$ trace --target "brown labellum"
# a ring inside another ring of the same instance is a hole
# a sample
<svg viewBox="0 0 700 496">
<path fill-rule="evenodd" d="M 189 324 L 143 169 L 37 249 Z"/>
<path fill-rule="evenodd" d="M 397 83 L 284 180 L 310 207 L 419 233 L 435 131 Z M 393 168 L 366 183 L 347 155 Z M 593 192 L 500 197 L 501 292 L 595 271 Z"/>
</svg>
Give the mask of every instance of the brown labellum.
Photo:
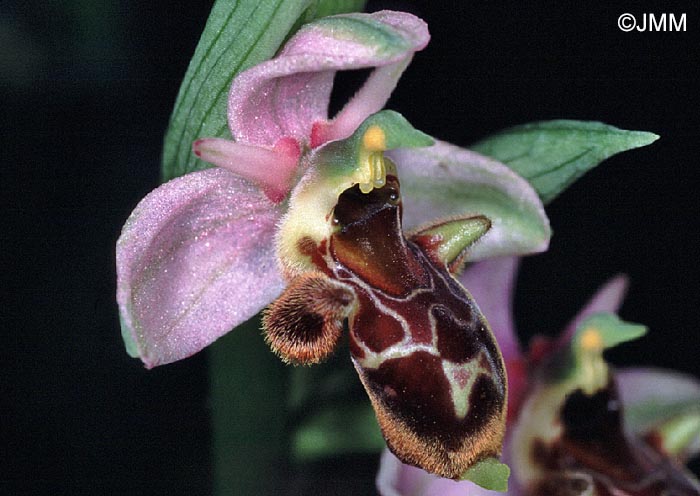
<svg viewBox="0 0 700 496">
<path fill-rule="evenodd" d="M 300 253 L 312 260 L 319 272 L 296 278 L 282 296 L 269 308 L 264 321 L 267 338 L 275 351 L 288 361 L 310 363 L 321 359 L 335 346 L 343 318 L 349 318 L 350 348 L 354 364 L 369 395 L 388 446 L 402 460 L 444 477 L 458 478 L 474 463 L 500 454 L 504 430 L 507 397 L 505 369 L 500 352 L 488 324 L 469 294 L 454 277 L 469 246 L 489 229 L 490 222 L 482 216 L 454 219 L 437 224 L 407 239 L 402 232 L 399 184 L 397 176 L 386 174 L 386 186 L 364 193 L 356 186 L 341 194 L 331 220 L 335 228 L 329 239 L 312 246 L 306 241 L 300 244 Z"/>
</svg>

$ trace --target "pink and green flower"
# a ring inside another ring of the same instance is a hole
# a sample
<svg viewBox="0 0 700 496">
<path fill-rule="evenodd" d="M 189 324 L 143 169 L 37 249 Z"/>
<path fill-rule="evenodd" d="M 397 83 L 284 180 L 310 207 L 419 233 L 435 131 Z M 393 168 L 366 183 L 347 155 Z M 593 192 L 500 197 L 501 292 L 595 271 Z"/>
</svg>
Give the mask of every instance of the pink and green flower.
<svg viewBox="0 0 700 496">
<path fill-rule="evenodd" d="M 557 480 L 573 494 L 624 488 L 643 475 L 669 482 L 661 488 L 695 488 L 695 482 L 676 465 L 697 450 L 697 392 L 691 383 L 650 372 L 626 374 L 612 373 L 602 358 L 602 350 L 641 332 L 611 316 L 619 304 L 625 281 L 617 279 L 597 297 L 559 341 L 534 344 L 527 355 L 522 354 L 513 329 L 510 301 L 516 261 L 513 257 L 547 250 L 551 233 L 542 202 L 551 200 L 585 171 L 616 152 L 650 143 L 657 136 L 620 130 L 598 123 L 555 121 L 522 126 L 486 139 L 475 147 L 494 159 L 435 139 L 413 128 L 399 113 L 382 110 L 402 73 L 430 38 L 425 23 L 411 14 L 386 11 L 326 17 L 302 26 L 273 57 L 236 74 L 228 95 L 228 127 L 232 139 L 201 136 L 192 143 L 193 154 L 214 167 L 195 169 L 160 186 L 140 202 L 127 221 L 117 244 L 118 302 L 126 350 L 150 368 L 189 357 L 268 307 L 263 323 L 266 341 L 284 361 L 305 364 L 318 363 L 334 351 L 346 319 L 349 323 L 351 358 L 373 405 L 387 444 L 403 461 L 451 479 L 467 478 L 482 486 L 504 490 L 509 469 L 497 461 L 505 432 L 504 457 L 516 475 L 511 491 L 547 491 Z M 386 454 L 377 484 L 385 494 L 448 494 L 440 491 L 485 491 L 469 482 L 448 482 Z M 636 423 L 607 407 L 620 399 L 630 412 L 650 397 L 629 392 L 640 377 L 688 386 L 683 410 L 672 394 L 667 399 L 675 415 L 665 418 L 643 408 Z M 365 83 L 336 116 L 327 115 L 335 73 L 355 69 L 373 69 Z M 609 448 L 625 454 L 615 475 L 591 463 L 591 459 L 614 461 Z M 601 420 L 582 435 L 580 411 L 591 409 Z M 642 442 L 664 465 L 658 471 L 637 454 Z M 601 430 L 615 438 L 595 441 Z"/>
<path fill-rule="evenodd" d="M 345 170 L 333 172 L 325 164 L 316 162 L 325 144 L 349 137 L 365 119 L 381 109 L 414 53 L 428 44 L 427 25 L 412 15 L 385 11 L 373 14 L 351 14 L 323 19 L 305 26 L 289 40 L 278 56 L 242 72 L 233 82 L 229 96 L 229 125 L 234 141 L 215 138 L 197 140 L 193 146 L 195 154 L 217 166 L 173 179 L 148 195 L 136 208 L 124 226 L 117 246 L 118 296 L 123 333 L 129 352 L 151 367 L 182 359 L 198 351 L 260 311 L 280 294 L 286 283 L 279 262 L 278 249 L 299 234 L 279 235 L 281 220 L 294 216 L 314 230 L 342 190 L 355 184 L 373 184 L 369 162 L 349 164 Z M 469 256 L 473 260 L 496 255 L 519 254 L 546 250 L 550 229 L 540 199 L 530 184 L 499 162 L 437 140 L 432 146 L 407 150 L 397 134 L 397 143 L 386 142 L 385 150 L 396 149 L 393 155 L 406 193 L 404 225 L 409 229 L 431 220 L 464 213 L 479 213 L 490 218 L 493 227 Z M 327 113 L 333 78 L 338 70 L 374 68 L 366 83 L 336 116 L 330 120 Z M 315 174 L 328 176 L 308 193 L 302 193 L 304 184 Z M 411 146 L 425 146 L 433 141 L 425 135 Z M 294 201 L 294 195 L 308 194 L 308 201 Z"/>
</svg>

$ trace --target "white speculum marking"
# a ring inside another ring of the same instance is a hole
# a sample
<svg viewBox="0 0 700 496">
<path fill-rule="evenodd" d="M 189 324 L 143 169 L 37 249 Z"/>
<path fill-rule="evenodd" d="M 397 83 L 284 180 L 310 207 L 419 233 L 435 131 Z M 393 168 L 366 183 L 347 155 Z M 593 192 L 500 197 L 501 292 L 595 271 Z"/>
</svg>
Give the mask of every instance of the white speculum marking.
<svg viewBox="0 0 700 496">
<path fill-rule="evenodd" d="M 462 419 L 466 417 L 469 409 L 469 405 L 470 393 L 480 375 L 483 374 L 490 378 L 492 377 L 492 370 L 486 369 L 481 365 L 482 361 L 491 364 L 489 358 L 482 349 L 476 357 L 464 363 L 457 363 L 444 359 L 442 361 L 443 372 L 450 385 L 451 390 L 450 394 L 457 418 Z M 437 337 L 436 324 L 432 312 L 430 312 L 430 318 L 435 347 L 437 351 Z M 451 285 L 448 284 L 443 275 L 438 273 L 446 287 L 454 294 L 451 290 Z M 455 296 L 462 297 L 462 295 L 456 295 Z"/>
<path fill-rule="evenodd" d="M 339 268 L 327 251 L 323 257 L 337 280 L 361 288 L 372 302 L 377 311 L 397 321 L 400 325 L 404 335 L 401 341 L 379 352 L 373 351 L 361 340 L 354 336 L 355 343 L 364 351 L 364 358 L 352 360 L 367 369 L 377 369 L 387 360 L 406 357 L 416 352 L 425 352 L 437 357 L 441 357 L 438 348 L 437 324 L 431 310 L 433 306 L 427 309 L 431 332 L 431 344 L 417 343 L 413 339 L 409 323 L 402 315 L 385 305 L 376 294 L 377 290 L 358 277 L 351 271 L 347 271 L 350 277 L 339 274 Z M 482 360 L 491 363 L 482 349 L 476 357 L 464 363 L 456 363 L 445 359 L 441 360 L 443 372 L 450 386 L 450 395 L 452 400 L 456 418 L 461 419 L 465 418 L 469 410 L 470 392 L 481 374 L 491 377 L 492 371 L 481 366 Z M 455 294 L 452 287 L 442 274 L 428 271 L 430 286 L 416 289 L 407 296 L 398 298 L 384 293 L 383 297 L 393 301 L 407 302 L 421 294 L 435 291 L 434 275 L 439 278 L 441 283 L 457 298 L 464 298 L 463 294 Z"/>
<path fill-rule="evenodd" d="M 427 309 L 431 332 L 431 344 L 417 343 L 413 340 L 410 325 L 404 317 L 381 302 L 377 295 L 376 290 L 352 273 L 352 277 L 341 277 L 336 272 L 336 276 L 340 280 L 350 281 L 364 290 L 378 311 L 400 323 L 404 336 L 401 341 L 379 352 L 372 351 L 360 339 L 355 339 L 356 343 L 361 347 L 364 353 L 364 358 L 356 360 L 363 368 L 376 369 L 387 360 L 405 357 L 420 351 L 439 357 L 438 347 L 437 324 L 433 315 L 432 309 L 434 305 Z M 441 360 L 443 372 L 450 386 L 450 396 L 452 400 L 456 418 L 461 419 L 465 418 L 469 410 L 470 392 L 481 374 L 491 377 L 491 371 L 480 364 L 490 362 L 484 351 L 480 351 L 476 357 L 464 363 L 456 363 L 445 359 Z M 435 287 L 433 273 L 429 274 L 430 286 L 417 289 L 406 297 L 399 298 L 384 294 L 385 298 L 396 301 L 408 302 L 419 294 L 434 291 Z M 451 287 L 441 274 L 437 274 L 443 284 L 449 289 L 452 294 Z M 454 295 L 460 298 L 464 295 Z"/>
<path fill-rule="evenodd" d="M 455 411 L 455 416 L 460 419 L 466 418 L 469 408 L 469 394 L 479 376 L 483 374 L 490 378 L 491 372 L 480 365 L 483 358 L 487 360 L 483 351 L 480 351 L 476 358 L 460 364 L 443 359 L 442 364 L 443 371 L 450 385 L 451 390 L 450 394 Z"/>
<path fill-rule="evenodd" d="M 363 368 L 376 369 L 387 360 L 405 357 L 419 351 L 423 351 L 439 357 L 436 345 L 437 339 L 435 325 L 431 325 L 432 339 L 432 344 L 417 343 L 413 340 L 410 325 L 402 315 L 383 304 L 376 294 L 376 290 L 351 272 L 351 277 L 342 277 L 334 270 L 335 277 L 341 281 L 349 281 L 363 289 L 373 303 L 375 308 L 386 316 L 399 322 L 404 336 L 401 341 L 379 352 L 372 351 L 359 339 L 355 339 L 356 343 L 360 346 L 364 353 L 364 358 L 357 360 Z M 417 296 L 434 290 L 434 282 L 431 277 L 429 287 L 418 288 L 405 297 L 394 297 L 384 294 L 383 296 L 391 300 L 405 302 L 409 301 Z"/>
</svg>

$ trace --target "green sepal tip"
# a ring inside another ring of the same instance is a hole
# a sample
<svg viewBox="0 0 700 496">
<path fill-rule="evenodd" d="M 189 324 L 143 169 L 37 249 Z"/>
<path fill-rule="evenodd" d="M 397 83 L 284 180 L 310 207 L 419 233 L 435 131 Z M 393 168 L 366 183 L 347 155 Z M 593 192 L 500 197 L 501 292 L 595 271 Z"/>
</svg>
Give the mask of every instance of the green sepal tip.
<svg viewBox="0 0 700 496">
<path fill-rule="evenodd" d="M 127 353 L 130 357 L 135 358 L 139 358 L 140 356 L 138 345 L 134 339 L 132 335 L 131 330 L 126 324 L 121 314 L 119 317 L 120 322 L 121 334 L 125 347 Z"/>
<path fill-rule="evenodd" d="M 501 492 L 507 492 L 508 488 L 508 481 L 510 474 L 510 469 L 508 465 L 501 463 L 497 458 L 487 458 L 478 462 L 468 469 L 460 476 L 460 480 L 468 480 L 476 484 L 485 489 Z"/>
</svg>

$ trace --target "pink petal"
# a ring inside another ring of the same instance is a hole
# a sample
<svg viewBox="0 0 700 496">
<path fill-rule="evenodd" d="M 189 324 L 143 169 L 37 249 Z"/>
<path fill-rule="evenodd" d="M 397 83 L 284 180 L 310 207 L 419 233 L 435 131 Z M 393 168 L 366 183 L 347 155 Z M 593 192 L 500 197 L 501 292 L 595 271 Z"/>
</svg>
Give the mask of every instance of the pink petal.
<svg viewBox="0 0 700 496">
<path fill-rule="evenodd" d="M 254 186 L 223 169 L 209 169 L 172 180 L 152 192 L 141 201 L 127 221 L 117 244 L 117 297 L 124 329 L 136 344 L 138 354 L 148 368 L 182 359 L 195 353 L 252 316 L 279 294 L 284 285 L 275 262 L 273 235 L 275 226 L 281 215 L 279 208 L 272 203 Z"/>
<path fill-rule="evenodd" d="M 598 313 L 617 313 L 623 301 L 627 291 L 628 285 L 628 278 L 624 275 L 617 275 L 609 280 L 602 286 L 568 325 L 559 339 L 559 345 L 568 343 L 583 320 L 592 315 Z"/>
<path fill-rule="evenodd" d="M 208 162 L 233 172 L 237 175 L 258 185 L 273 202 L 278 203 L 284 199 L 291 188 L 291 181 L 296 170 L 301 153 L 298 143 L 292 139 L 280 139 L 274 148 L 268 148 L 241 144 L 229 140 L 218 138 L 199 139 L 193 143 L 193 151 L 195 155 Z"/>
<path fill-rule="evenodd" d="M 519 264 L 517 257 L 507 257 L 491 259 L 475 263 L 467 268 L 459 278 L 462 283 L 472 295 L 492 328 L 506 362 L 519 357 L 521 353 L 513 318 L 513 298 L 516 272 Z"/>
<path fill-rule="evenodd" d="M 492 222 L 491 230 L 470 249 L 468 260 L 475 261 L 493 257 L 515 255 L 542 251 L 547 248 L 551 231 L 540 198 L 528 182 L 506 166 L 494 160 L 447 143 L 438 141 L 433 147 L 393 150 L 387 154 L 397 163 L 404 203 L 404 225 L 408 230 L 442 217 L 479 213 L 488 217 Z"/>
<path fill-rule="evenodd" d="M 342 139 L 351 135 L 368 116 L 381 110 L 385 105 L 403 72 L 409 64 L 412 57 L 408 57 L 398 63 L 377 68 L 369 77 L 361 89 L 353 97 L 332 121 L 325 125 L 323 136 L 318 133 L 312 137 L 312 146 L 317 146 L 325 142 Z"/>
<path fill-rule="evenodd" d="M 234 81 L 230 91 L 228 116 L 230 129 L 235 140 L 247 144 L 272 146 L 282 137 L 291 137 L 302 143 L 309 144 L 313 123 L 327 120 L 327 112 L 334 75 L 337 71 L 401 64 L 426 45 L 429 38 L 427 27 L 423 21 L 409 14 L 383 11 L 370 14 L 349 14 L 324 18 L 302 27 L 276 58 L 255 66 L 240 74 Z M 376 83 L 369 95 L 370 104 L 352 112 L 354 120 L 363 121 L 368 115 L 382 108 L 401 72 L 392 79 L 385 76 L 374 79 Z"/>
</svg>

